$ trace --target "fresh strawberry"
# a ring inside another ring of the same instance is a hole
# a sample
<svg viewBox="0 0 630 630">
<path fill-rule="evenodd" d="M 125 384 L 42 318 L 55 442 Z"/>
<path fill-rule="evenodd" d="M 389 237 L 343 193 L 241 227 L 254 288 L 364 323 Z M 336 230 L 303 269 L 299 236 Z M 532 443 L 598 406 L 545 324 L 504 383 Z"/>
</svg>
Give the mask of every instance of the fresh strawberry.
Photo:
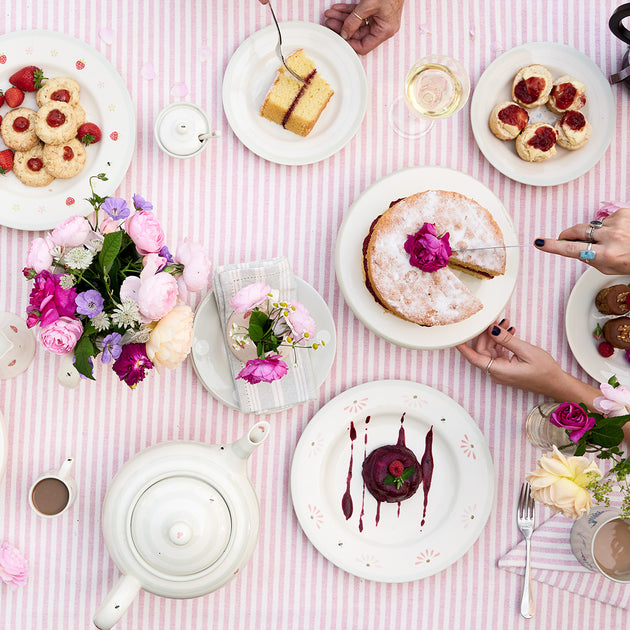
<svg viewBox="0 0 630 630">
<path fill-rule="evenodd" d="M 100 128 L 95 124 L 90 122 L 86 122 L 81 125 L 78 129 L 77 134 L 78 139 L 86 145 L 86 146 L 97 142 L 101 139 L 102 135 Z"/>
<path fill-rule="evenodd" d="M 611 356 L 614 352 L 614 347 L 609 343 L 603 340 L 598 346 L 598 351 L 600 355 L 606 358 Z"/>
<path fill-rule="evenodd" d="M 0 108 L 3 105 L 5 100 L 3 92 L 0 89 Z"/>
<path fill-rule="evenodd" d="M 6 102 L 9 107 L 14 108 L 20 106 L 24 100 L 24 92 L 20 89 L 16 87 L 11 87 L 5 91 L 4 96 Z"/>
<path fill-rule="evenodd" d="M 45 78 L 41 69 L 32 65 L 30 66 L 26 66 L 15 73 L 9 78 L 9 82 L 14 86 L 26 92 L 33 92 L 37 90 L 42 86 L 42 82 Z"/>
<path fill-rule="evenodd" d="M 4 150 L 0 151 L 0 174 L 5 174 L 13 169 L 13 153 L 9 148 Z"/>
</svg>

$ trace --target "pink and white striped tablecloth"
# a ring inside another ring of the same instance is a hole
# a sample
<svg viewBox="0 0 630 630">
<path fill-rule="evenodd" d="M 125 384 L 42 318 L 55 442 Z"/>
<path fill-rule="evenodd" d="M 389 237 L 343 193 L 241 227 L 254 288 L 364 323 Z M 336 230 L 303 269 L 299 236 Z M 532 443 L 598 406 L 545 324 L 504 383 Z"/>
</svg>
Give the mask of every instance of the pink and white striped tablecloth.
<svg viewBox="0 0 630 630">
<path fill-rule="evenodd" d="M 611 145 L 597 166 L 569 184 L 536 188 L 507 179 L 486 161 L 474 142 L 467 105 L 459 114 L 436 125 L 429 137 L 411 143 L 394 134 L 387 124 L 387 106 L 399 90 L 407 68 L 423 54 L 448 53 L 464 62 L 474 85 L 485 68 L 502 52 L 526 42 L 543 41 L 567 44 L 589 56 L 606 75 L 619 70 L 625 47 L 609 33 L 607 23 L 617 0 L 461 0 L 407 0 L 399 35 L 362 59 L 369 85 L 368 113 L 356 137 L 333 157 L 312 165 L 295 167 L 267 163 L 244 147 L 230 130 L 222 109 L 221 86 L 226 64 L 240 43 L 271 20 L 268 11 L 255 0 L 145 0 L 141 2 L 81 0 L 26 2 L 0 0 L 1 33 L 34 28 L 51 29 L 80 38 L 104 54 L 124 78 L 138 113 L 137 152 L 117 194 L 128 199 L 137 191 L 153 202 L 170 243 L 192 234 L 208 248 L 215 265 L 286 255 L 296 274 L 315 287 L 330 306 L 338 332 L 337 357 L 316 401 L 270 417 L 273 434 L 250 461 L 250 473 L 261 503 L 261 534 L 254 556 L 239 577 L 218 592 L 195 600 L 167 600 L 142 592 L 118 625 L 122 629 L 320 629 L 593 627 L 622 630 L 630 626 L 630 613 L 558 588 L 536 583 L 537 616 L 529 622 L 519 617 L 521 577 L 497 567 L 498 560 L 520 540 L 513 517 L 519 483 L 540 454 L 525 441 L 523 423 L 528 410 L 540 400 L 535 396 L 493 384 L 452 349 L 429 352 L 402 349 L 376 336 L 359 322 L 342 298 L 335 276 L 333 254 L 337 230 L 349 206 L 366 187 L 388 173 L 410 166 L 435 165 L 456 169 L 479 179 L 501 199 L 512 216 L 522 243 L 557 234 L 563 227 L 590 218 L 602 200 L 629 200 L 630 90 L 615 88 L 617 122 Z M 337 394 L 356 384 L 383 378 L 409 379 L 441 389 L 468 410 L 487 437 L 497 472 L 496 505 L 478 542 L 461 560 L 435 576 L 403 585 L 364 581 L 338 569 L 316 551 L 300 529 L 290 501 L 289 470 L 291 454 L 304 427 L 317 410 Z M 113 475 L 128 458 L 148 446 L 170 438 L 231 443 L 253 420 L 217 402 L 200 384 L 189 360 L 179 370 L 151 376 L 134 392 L 119 384 L 114 374 L 101 370 L 96 383 L 83 383 L 75 390 L 62 389 L 55 380 L 59 363 L 39 349 L 29 370 L 13 380 L 0 381 L 0 407 L 6 419 L 10 444 L 6 476 L 0 483 L 0 538 L 20 547 L 30 562 L 29 584 L 13 592 L 0 583 L 0 628 L 8 630 L 76 630 L 91 627 L 92 615 L 119 574 L 105 549 L 100 526 L 100 505 Z M 565 303 L 584 265 L 525 248 L 516 290 L 505 311 L 521 336 L 546 348 L 574 375 L 588 378 L 573 359 L 564 332 Z M 164 105 L 180 100 L 195 102 L 206 111 L 219 135 L 200 156 L 188 161 L 168 158 L 153 141 L 153 122 Z M 58 465 L 68 455 L 75 457 L 79 496 L 71 511 L 57 519 L 45 520 L 33 515 L 26 498 L 30 484 L 43 471 Z M 31 234 L 0 226 L 0 310 L 23 314 L 29 291 L 20 272 Z M 275 0 L 280 19 L 320 22 L 328 0 Z"/>
</svg>

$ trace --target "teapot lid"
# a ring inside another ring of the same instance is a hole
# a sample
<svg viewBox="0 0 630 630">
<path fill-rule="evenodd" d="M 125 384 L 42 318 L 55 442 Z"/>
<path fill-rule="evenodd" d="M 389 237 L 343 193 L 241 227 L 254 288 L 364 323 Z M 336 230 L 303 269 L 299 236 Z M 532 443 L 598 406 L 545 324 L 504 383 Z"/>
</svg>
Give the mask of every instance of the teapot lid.
<svg viewBox="0 0 630 630">
<path fill-rule="evenodd" d="M 228 504 L 218 490 L 204 479 L 185 474 L 164 478 L 151 485 L 141 494 L 133 508 L 129 524 L 133 549 L 149 571 L 173 577 L 192 576 L 207 570 L 221 558 L 228 548 L 232 533 L 232 518 Z"/>
</svg>

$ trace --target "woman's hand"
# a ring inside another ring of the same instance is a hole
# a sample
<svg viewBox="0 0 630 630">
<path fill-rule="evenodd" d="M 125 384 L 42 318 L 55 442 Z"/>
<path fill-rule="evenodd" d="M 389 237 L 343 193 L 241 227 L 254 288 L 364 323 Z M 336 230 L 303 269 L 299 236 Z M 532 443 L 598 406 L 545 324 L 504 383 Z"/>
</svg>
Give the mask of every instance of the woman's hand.
<svg viewBox="0 0 630 630">
<path fill-rule="evenodd" d="M 557 239 L 536 239 L 533 244 L 543 251 L 579 259 L 581 252 L 586 251 L 589 243 L 589 235 L 592 231 L 593 243 L 590 250 L 594 255 L 594 259 L 584 261 L 606 274 L 630 274 L 630 208 L 621 208 L 603 220 L 602 227 L 591 230 L 588 223 L 577 224 L 561 232 Z"/>
<path fill-rule="evenodd" d="M 348 4 L 335 4 L 324 12 L 325 20 L 325 25 L 342 36 L 358 54 L 365 54 L 375 48 L 387 39 L 391 37 L 399 30 L 403 5 L 403 0 L 362 0 L 358 3 Z"/>
</svg>

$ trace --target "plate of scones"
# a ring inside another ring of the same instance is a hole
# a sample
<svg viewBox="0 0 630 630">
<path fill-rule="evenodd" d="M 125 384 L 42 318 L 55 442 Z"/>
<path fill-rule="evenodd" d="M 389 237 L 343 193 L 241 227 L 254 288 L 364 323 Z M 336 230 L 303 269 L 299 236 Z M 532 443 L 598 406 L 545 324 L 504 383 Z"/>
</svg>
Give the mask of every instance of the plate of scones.
<svg viewBox="0 0 630 630">
<path fill-rule="evenodd" d="M 519 264 L 518 242 L 512 220 L 502 203 L 485 185 L 466 174 L 447 168 L 426 166 L 403 169 L 382 178 L 366 189 L 347 211 L 336 240 L 335 261 L 337 279 L 346 301 L 359 320 L 376 334 L 400 346 L 417 349 L 438 349 L 451 347 L 469 340 L 487 328 L 503 310 L 515 287 Z M 437 258 L 426 258 L 435 248 L 445 248 Z"/>
<path fill-rule="evenodd" d="M 562 184 L 581 176 L 597 164 L 609 146 L 615 127 L 615 103 L 610 85 L 599 67 L 584 54 L 566 45 L 542 42 L 523 45 L 509 50 L 494 61 L 480 77 L 471 100 L 471 123 L 476 142 L 486 158 L 497 170 L 514 180 L 530 185 L 545 186 Z"/>
<path fill-rule="evenodd" d="M 53 31 L 33 30 L 16 32 L 0 36 L 0 46 L 3 62 L 0 68 L 4 97 L 0 103 L 0 155 L 10 162 L 1 164 L 7 171 L 2 178 L 3 203 L 0 209 L 0 224 L 17 229 L 30 230 L 50 229 L 71 216 L 88 214 L 93 208 L 84 200 L 90 193 L 89 178 L 103 172 L 108 180 L 99 182 L 98 195 L 110 195 L 120 184 L 128 168 L 135 148 L 136 134 L 135 110 L 128 91 L 118 72 L 103 55 L 81 40 Z"/>
<path fill-rule="evenodd" d="M 285 22 L 280 25 L 283 36 L 283 51 L 286 63 L 303 81 L 296 79 L 283 67 L 275 49 L 278 35 L 276 28 L 272 25 L 258 31 L 242 43 L 232 56 L 225 71 L 223 83 L 223 107 L 230 127 L 242 143 L 254 153 L 271 162 L 288 165 L 301 165 L 315 163 L 331 156 L 344 147 L 354 136 L 362 123 L 367 107 L 367 79 L 361 62 L 351 47 L 333 31 L 318 24 L 303 22 Z"/>
</svg>

